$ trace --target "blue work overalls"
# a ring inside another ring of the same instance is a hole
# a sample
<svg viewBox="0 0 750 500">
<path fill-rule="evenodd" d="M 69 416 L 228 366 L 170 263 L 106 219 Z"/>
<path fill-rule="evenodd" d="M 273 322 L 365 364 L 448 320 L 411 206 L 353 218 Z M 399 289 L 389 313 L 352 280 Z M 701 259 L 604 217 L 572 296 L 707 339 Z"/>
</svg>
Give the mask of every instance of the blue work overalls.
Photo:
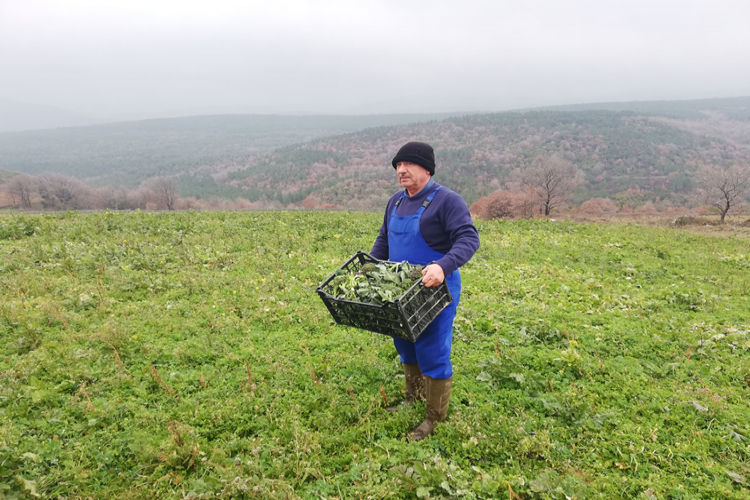
<svg viewBox="0 0 750 500">
<path fill-rule="evenodd" d="M 400 356 L 402 363 L 409 364 L 417 363 L 423 374 L 435 379 L 444 379 L 452 377 L 452 368 L 450 357 L 453 324 L 461 291 L 461 274 L 456 270 L 445 278 L 453 300 L 435 319 L 414 343 L 405 340 L 394 338 L 394 344 Z M 396 212 L 404 194 L 398 200 L 389 218 L 387 236 L 389 252 L 389 260 L 396 262 L 406 261 L 413 264 L 425 265 L 438 260 L 446 255 L 433 249 L 425 242 L 420 230 L 420 220 L 423 214 L 441 187 L 439 185 L 428 197 L 416 213 L 410 216 L 397 216 Z"/>
</svg>

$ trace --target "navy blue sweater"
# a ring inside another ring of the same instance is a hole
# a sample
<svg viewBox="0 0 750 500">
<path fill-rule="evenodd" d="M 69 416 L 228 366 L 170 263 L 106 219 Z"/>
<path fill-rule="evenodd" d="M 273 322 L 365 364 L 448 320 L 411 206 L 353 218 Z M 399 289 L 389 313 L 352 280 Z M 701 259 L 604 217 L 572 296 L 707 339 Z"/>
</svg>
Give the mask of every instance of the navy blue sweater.
<svg viewBox="0 0 750 500">
<path fill-rule="evenodd" d="M 446 276 L 468 262 L 480 246 L 478 233 L 473 224 L 468 207 L 462 197 L 446 187 L 442 187 L 423 214 L 420 223 L 420 231 L 426 243 L 433 249 L 446 255 L 438 261 Z M 370 254 L 377 259 L 387 260 L 389 255 L 387 235 L 389 219 L 396 202 L 404 191 L 399 191 L 392 196 L 387 205 L 383 223 Z M 430 180 L 427 186 L 411 198 L 407 192 L 397 210 L 396 214 L 400 216 L 414 215 L 427 197 L 439 185 Z"/>
</svg>

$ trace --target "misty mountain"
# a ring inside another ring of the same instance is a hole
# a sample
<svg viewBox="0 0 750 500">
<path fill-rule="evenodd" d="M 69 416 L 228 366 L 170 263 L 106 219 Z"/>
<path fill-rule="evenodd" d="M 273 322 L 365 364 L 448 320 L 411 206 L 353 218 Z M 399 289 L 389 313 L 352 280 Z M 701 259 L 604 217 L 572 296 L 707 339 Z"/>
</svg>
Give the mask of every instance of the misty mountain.
<svg viewBox="0 0 750 500">
<path fill-rule="evenodd" d="M 216 183 L 214 177 L 195 175 L 179 177 L 185 194 L 196 195 L 200 192 L 221 196 L 222 192 L 254 201 L 262 200 L 283 205 L 304 202 L 308 206 L 322 204 L 369 209 L 380 207 L 398 187 L 390 163 L 391 156 L 408 140 L 423 140 L 435 146 L 438 165 L 436 180 L 460 193 L 469 203 L 506 186 L 512 172 L 529 164 L 537 156 L 552 152 L 570 161 L 583 171 L 585 180 L 576 193 L 578 203 L 594 197 L 621 199 L 635 197 L 642 203 L 649 201 L 672 201 L 679 204 L 694 186 L 691 175 L 699 165 L 709 163 L 723 165 L 750 162 L 750 122 L 727 119 L 721 112 L 734 109 L 721 102 L 715 108 L 702 103 L 691 108 L 708 111 L 699 115 L 678 103 L 667 116 L 626 111 L 591 110 L 583 111 L 532 111 L 521 113 L 500 113 L 451 117 L 438 122 L 372 129 L 283 148 L 251 160 L 245 167 L 228 172 L 226 183 Z M 671 117 L 678 113 L 695 118 L 679 120 Z M 734 116 L 742 116 L 740 108 Z"/>
<path fill-rule="evenodd" d="M 248 157 L 286 145 L 308 141 L 318 137 L 345 133 L 366 128 L 442 119 L 452 114 L 329 116 L 230 115 L 158 119 L 34 131 L 0 133 L 0 168 L 35 175 L 47 172 L 59 173 L 96 183 L 134 187 L 149 177 L 185 173 L 196 169 L 219 166 L 228 169 L 247 161 Z"/>
<path fill-rule="evenodd" d="M 703 120 L 713 115 L 720 114 L 727 119 L 741 121 L 750 121 L 750 96 L 729 98 L 670 101 L 650 101 L 612 102 L 579 104 L 541 107 L 532 109 L 539 111 L 587 111 L 592 110 L 631 111 L 642 115 L 663 117 L 674 119 Z"/>
<path fill-rule="evenodd" d="M 149 120 L 82 127 L 0 134 L 0 168 L 32 174 L 55 172 L 79 178 L 91 184 L 132 187 L 153 176 L 176 175 L 182 196 L 233 199 L 239 197 L 274 208 L 305 202 L 306 206 L 335 205 L 358 209 L 377 209 L 397 187 L 390 163 L 391 156 L 408 140 L 422 140 L 434 144 L 440 165 L 435 179 L 462 194 L 469 203 L 506 185 L 512 171 L 530 163 L 537 155 L 553 152 L 575 163 L 584 173 L 585 181 L 576 194 L 578 202 L 594 197 L 621 199 L 633 195 L 644 201 L 679 200 L 693 188 L 691 173 L 702 163 L 730 164 L 750 161 L 750 97 L 714 100 L 584 104 L 540 110 L 453 116 L 446 114 L 408 115 L 325 116 L 226 115 Z"/>
<path fill-rule="evenodd" d="M 0 99 L 0 132 L 5 132 L 46 129 L 53 129 L 63 127 L 83 126 L 95 124 L 101 121 L 72 111 L 51 106 L 35 104 L 29 104 L 7 99 Z"/>
</svg>

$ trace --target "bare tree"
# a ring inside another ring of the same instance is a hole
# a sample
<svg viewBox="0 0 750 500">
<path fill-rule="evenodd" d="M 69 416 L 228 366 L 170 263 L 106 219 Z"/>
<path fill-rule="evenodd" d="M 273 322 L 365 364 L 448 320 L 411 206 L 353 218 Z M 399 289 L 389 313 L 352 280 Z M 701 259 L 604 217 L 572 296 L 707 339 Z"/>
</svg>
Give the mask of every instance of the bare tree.
<svg viewBox="0 0 750 500">
<path fill-rule="evenodd" d="M 20 201 L 15 194 L 11 188 L 9 183 L 4 183 L 0 188 L 0 192 L 4 193 L 10 201 L 10 206 L 15 207 L 19 206 Z"/>
<path fill-rule="evenodd" d="M 744 201 L 745 193 L 750 190 L 750 165 L 735 165 L 726 169 L 715 165 L 705 165 L 698 169 L 694 176 L 696 180 L 701 187 L 696 191 L 697 199 L 700 203 L 708 204 L 719 209 L 722 223 L 728 213 L 740 207 Z"/>
<path fill-rule="evenodd" d="M 529 188 L 542 206 L 544 211 L 544 215 L 548 216 L 552 209 L 569 200 L 572 196 L 575 189 L 580 182 L 581 176 L 580 170 L 570 162 L 554 154 L 535 157 L 530 165 L 522 168 L 514 174 L 518 181 Z"/>
<path fill-rule="evenodd" d="M 173 210 L 178 197 L 178 193 L 177 184 L 174 178 L 169 176 L 162 177 L 157 177 L 150 180 L 147 185 L 149 189 L 160 205 L 167 208 L 167 210 Z"/>
<path fill-rule="evenodd" d="M 8 181 L 4 187 L 5 192 L 8 194 L 14 207 L 31 208 L 31 199 L 35 190 L 36 180 L 29 175 L 21 174 L 13 177 Z"/>
<path fill-rule="evenodd" d="M 138 208 L 142 205 L 142 197 L 138 192 L 130 190 L 124 187 L 103 186 L 97 190 L 98 197 L 101 208 L 117 210 L 128 210 Z"/>
<path fill-rule="evenodd" d="M 75 209 L 88 208 L 91 201 L 91 188 L 79 180 L 59 174 L 45 174 L 39 178 L 38 190 L 44 208 L 59 209 Z"/>
<path fill-rule="evenodd" d="M 116 188 L 112 186 L 103 186 L 96 189 L 96 194 L 98 201 L 98 208 L 120 210 L 120 194 Z"/>
</svg>

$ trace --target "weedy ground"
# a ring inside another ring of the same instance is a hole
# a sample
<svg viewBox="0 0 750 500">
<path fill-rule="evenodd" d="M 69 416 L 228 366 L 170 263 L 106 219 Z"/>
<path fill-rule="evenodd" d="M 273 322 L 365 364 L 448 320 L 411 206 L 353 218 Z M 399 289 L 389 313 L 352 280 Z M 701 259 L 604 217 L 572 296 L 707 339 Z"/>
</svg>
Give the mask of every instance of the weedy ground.
<svg viewBox="0 0 750 500">
<path fill-rule="evenodd" d="M 333 325 L 314 288 L 358 249 L 369 250 L 382 218 L 378 213 L 212 213 L 3 215 L 0 219 L 0 498 L 333 498 L 687 499 L 748 499 L 750 472 L 750 250 L 745 239 L 702 236 L 668 228 L 539 221 L 478 223 L 483 248 L 462 271 L 464 286 L 453 338 L 454 388 L 448 419 L 423 443 L 407 443 L 404 437 L 425 415 L 422 403 L 392 416 L 382 409 L 402 397 L 403 375 L 388 337 Z"/>
</svg>

